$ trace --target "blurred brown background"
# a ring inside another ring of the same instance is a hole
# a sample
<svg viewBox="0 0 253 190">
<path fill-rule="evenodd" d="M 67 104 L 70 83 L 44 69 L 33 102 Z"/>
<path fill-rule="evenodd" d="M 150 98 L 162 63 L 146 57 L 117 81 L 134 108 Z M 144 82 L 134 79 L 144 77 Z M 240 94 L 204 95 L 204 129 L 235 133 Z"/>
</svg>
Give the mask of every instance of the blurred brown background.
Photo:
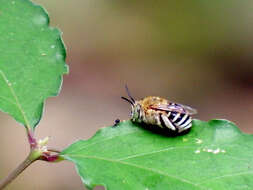
<svg viewBox="0 0 253 190">
<path fill-rule="evenodd" d="M 215 118 L 223 118 L 233 121 L 245 132 L 253 133 L 252 119 L 253 107 L 253 56 L 252 52 L 253 44 L 253 1 L 237 1 L 233 0 L 213 1 L 151 1 L 132 1 L 56 0 L 33 0 L 46 8 L 51 18 L 51 25 L 58 27 L 63 31 L 63 38 L 67 48 L 67 62 L 70 68 L 70 74 L 65 76 L 61 94 L 55 98 L 49 98 L 46 102 L 44 115 L 36 131 L 36 137 L 41 138 L 51 136 L 50 145 L 62 149 L 77 139 L 86 139 L 92 136 L 97 129 L 105 126 L 112 125 L 116 118 L 128 119 L 130 110 L 130 106 L 121 100 L 119 96 L 126 95 L 124 84 L 127 83 L 133 95 L 137 99 L 150 95 L 156 95 L 197 108 L 199 113 L 196 117 L 202 120 L 209 120 Z M 30 167 L 13 182 L 7 189 L 42 190 L 46 189 L 65 190 L 73 189 L 78 190 L 84 189 L 81 181 L 75 171 L 74 164 L 67 162 L 56 164 L 37 162 Z M 29 151 L 24 128 L 18 124 L 10 117 L 4 113 L 0 113 L 1 131 L 0 136 L 1 140 L 0 147 L 1 151 L 0 176 L 3 177 L 19 163 L 23 160 Z"/>
</svg>

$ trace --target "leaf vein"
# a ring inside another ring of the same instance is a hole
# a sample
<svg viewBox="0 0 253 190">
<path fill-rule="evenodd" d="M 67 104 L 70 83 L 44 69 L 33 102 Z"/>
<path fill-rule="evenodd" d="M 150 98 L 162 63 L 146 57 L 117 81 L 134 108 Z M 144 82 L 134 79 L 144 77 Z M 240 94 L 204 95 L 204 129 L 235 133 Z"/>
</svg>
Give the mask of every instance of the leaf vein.
<svg viewBox="0 0 253 190">
<path fill-rule="evenodd" d="M 14 102 L 13 102 L 7 98 L 6 98 L 2 96 L 0 96 L 0 98 L 10 103 L 11 104 L 15 105 L 16 106 L 18 105 Z"/>
<path fill-rule="evenodd" d="M 151 168 L 141 166 L 131 163 L 118 160 L 114 160 L 106 158 L 104 158 L 93 156 L 74 155 L 68 156 L 70 155 L 64 155 L 71 158 L 75 157 L 79 158 L 77 157 L 83 158 L 94 159 L 106 161 L 114 163 L 115 162 L 120 163 L 118 164 L 126 165 L 137 168 L 149 171 L 150 172 L 156 173 L 162 175 L 166 177 L 175 179 L 180 181 L 184 183 L 186 183 L 199 188 L 202 190 L 204 190 L 202 186 L 200 184 L 196 184 L 189 181 L 185 179 L 170 175 L 163 172 L 159 170 L 155 170 Z M 206 188 L 205 190 L 207 190 Z"/>
<path fill-rule="evenodd" d="M 11 84 L 2 70 L 0 70 L 0 75 L 1 73 L 2 77 L 7 85 L 11 93 L 15 100 L 15 102 L 21 114 L 22 115 L 25 122 L 25 128 L 26 126 L 29 130 L 30 126 L 28 120 L 22 107 L 16 94 L 12 86 L 11 85 Z"/>
<path fill-rule="evenodd" d="M 125 160 L 138 157 L 145 156 L 158 153 L 172 150 L 179 149 L 187 149 L 196 148 L 192 146 L 193 147 L 188 146 L 190 147 L 168 147 L 164 149 L 157 150 L 150 152 L 143 153 L 139 154 L 132 155 L 127 157 L 122 157 L 124 158 L 117 159 L 118 161 Z"/>
<path fill-rule="evenodd" d="M 209 181 L 218 180 L 223 179 L 221 178 L 225 178 L 237 176 L 249 174 L 253 174 L 253 171 L 246 171 L 248 172 L 243 172 L 231 174 L 229 174 L 221 176 L 214 177 L 207 180 L 203 181 L 200 183 L 198 183 L 198 185 L 203 184 Z"/>
</svg>

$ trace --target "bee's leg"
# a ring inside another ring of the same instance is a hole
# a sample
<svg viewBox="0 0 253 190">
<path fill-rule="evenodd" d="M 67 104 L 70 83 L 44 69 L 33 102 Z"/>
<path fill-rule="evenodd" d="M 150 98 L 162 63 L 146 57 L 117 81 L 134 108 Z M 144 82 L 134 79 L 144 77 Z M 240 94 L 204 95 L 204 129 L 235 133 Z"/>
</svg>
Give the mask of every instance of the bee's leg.
<svg viewBox="0 0 253 190">
<path fill-rule="evenodd" d="M 120 119 L 116 119 L 114 123 L 113 127 L 117 127 L 120 122 Z"/>
<path fill-rule="evenodd" d="M 177 129 L 175 127 L 171 122 L 166 115 L 161 115 L 161 117 L 164 122 L 166 126 L 167 127 L 172 130 L 174 131 Z"/>
</svg>

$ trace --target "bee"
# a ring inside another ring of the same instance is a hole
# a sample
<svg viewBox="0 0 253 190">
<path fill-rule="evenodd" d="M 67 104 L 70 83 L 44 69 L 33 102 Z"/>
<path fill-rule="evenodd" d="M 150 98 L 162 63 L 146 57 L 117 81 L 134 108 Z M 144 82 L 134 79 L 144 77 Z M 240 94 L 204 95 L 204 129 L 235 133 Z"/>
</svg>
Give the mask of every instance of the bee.
<svg viewBox="0 0 253 190">
<path fill-rule="evenodd" d="M 131 104 L 131 121 L 139 123 L 144 123 L 148 125 L 154 126 L 155 128 L 168 130 L 176 134 L 182 133 L 191 128 L 192 124 L 192 119 L 191 115 L 197 114 L 197 110 L 185 105 L 175 103 L 163 98 L 155 96 L 149 96 L 137 101 L 132 97 L 128 89 L 127 85 L 125 86 L 129 99 L 125 97 L 120 97 L 124 100 Z"/>
</svg>

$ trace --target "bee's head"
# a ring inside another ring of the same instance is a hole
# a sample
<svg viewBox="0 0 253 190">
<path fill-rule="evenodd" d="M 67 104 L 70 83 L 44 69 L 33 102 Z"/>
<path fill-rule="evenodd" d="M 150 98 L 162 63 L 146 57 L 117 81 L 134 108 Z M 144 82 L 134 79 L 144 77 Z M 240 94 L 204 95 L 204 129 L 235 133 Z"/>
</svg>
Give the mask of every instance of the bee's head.
<svg viewBox="0 0 253 190">
<path fill-rule="evenodd" d="M 141 106 L 139 102 L 137 102 L 133 105 L 135 106 L 132 106 L 131 114 L 131 118 L 133 121 L 137 121 L 140 122 L 141 120 L 140 116 L 141 112 Z"/>
<path fill-rule="evenodd" d="M 124 100 L 131 104 L 131 119 L 134 121 L 138 119 L 140 114 L 140 111 L 141 107 L 139 103 L 135 101 L 133 97 L 131 95 L 128 89 L 127 85 L 125 85 L 125 86 L 129 99 L 125 97 L 120 97 Z"/>
</svg>

